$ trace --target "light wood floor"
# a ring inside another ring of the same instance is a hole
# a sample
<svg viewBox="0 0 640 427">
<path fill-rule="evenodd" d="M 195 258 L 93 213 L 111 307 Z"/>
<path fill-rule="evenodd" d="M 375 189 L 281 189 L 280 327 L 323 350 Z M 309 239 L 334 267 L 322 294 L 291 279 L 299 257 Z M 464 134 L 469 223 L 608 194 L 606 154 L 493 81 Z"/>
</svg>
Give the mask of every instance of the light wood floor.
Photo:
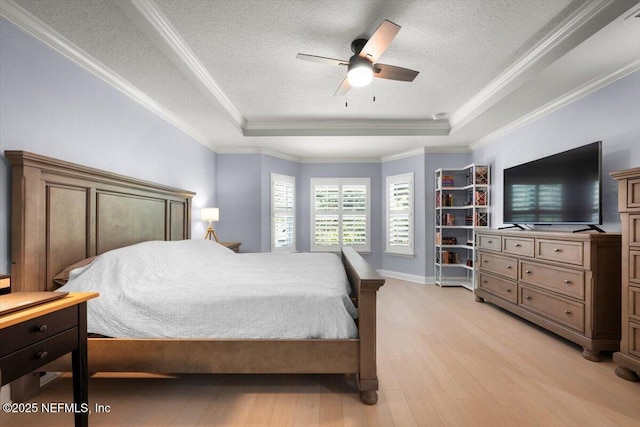
<svg viewBox="0 0 640 427">
<path fill-rule="evenodd" d="M 476 303 L 471 292 L 460 288 L 441 288 L 389 279 L 379 293 L 379 340 L 378 361 L 380 388 L 378 405 L 369 407 L 360 403 L 353 379 L 338 375 L 207 375 L 171 376 L 97 374 L 90 381 L 90 402 L 111 406 L 111 413 L 90 414 L 90 426 L 290 426 L 505 426 L 640 426 L 640 383 L 631 383 L 618 378 L 610 354 L 599 364 L 581 358 L 579 347 L 515 317 L 489 304 Z M 0 426 L 65 426 L 73 424 L 71 414 L 0 415 Z M 47 386 L 34 402 L 71 402 L 71 378 L 64 377 Z"/>
</svg>

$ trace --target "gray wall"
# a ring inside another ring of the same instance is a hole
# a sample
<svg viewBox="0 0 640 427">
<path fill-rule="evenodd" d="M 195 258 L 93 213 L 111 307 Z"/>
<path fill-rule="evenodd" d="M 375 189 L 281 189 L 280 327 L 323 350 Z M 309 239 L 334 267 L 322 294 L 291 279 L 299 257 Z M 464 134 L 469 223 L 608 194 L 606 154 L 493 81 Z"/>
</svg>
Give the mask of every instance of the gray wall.
<svg viewBox="0 0 640 427">
<path fill-rule="evenodd" d="M 492 196 L 493 213 L 492 224 L 494 228 L 502 225 L 503 169 L 600 140 L 603 142 L 602 160 L 603 164 L 602 180 L 603 184 L 603 230 L 611 232 L 620 231 L 620 221 L 617 209 L 617 185 L 608 173 L 612 171 L 640 166 L 640 70 L 603 88 L 532 123 L 522 127 L 492 143 L 475 150 L 472 155 L 473 161 L 477 163 L 489 162 L 492 166 Z M 553 226 L 553 230 L 576 229 L 569 226 Z"/>
<path fill-rule="evenodd" d="M 193 203 L 195 207 L 215 204 L 215 153 L 82 68 L 45 46 L 0 17 L 0 150 L 23 150 L 197 192 Z M 0 154 L 0 273 L 10 272 L 10 167 L 5 157 Z M 194 238 L 205 234 L 206 228 L 199 218 L 199 210 L 194 217 L 192 230 Z"/>
</svg>

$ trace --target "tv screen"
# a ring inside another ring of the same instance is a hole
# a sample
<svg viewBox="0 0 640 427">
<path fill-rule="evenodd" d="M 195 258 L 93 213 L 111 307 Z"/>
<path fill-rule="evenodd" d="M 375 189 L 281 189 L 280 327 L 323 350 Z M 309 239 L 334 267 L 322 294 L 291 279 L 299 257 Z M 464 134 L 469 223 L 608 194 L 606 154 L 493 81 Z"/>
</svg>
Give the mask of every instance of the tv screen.
<svg viewBox="0 0 640 427">
<path fill-rule="evenodd" d="M 503 222 L 509 224 L 602 224 L 601 201 L 601 141 L 590 144 L 513 167 L 504 169 L 504 185 Z"/>
</svg>

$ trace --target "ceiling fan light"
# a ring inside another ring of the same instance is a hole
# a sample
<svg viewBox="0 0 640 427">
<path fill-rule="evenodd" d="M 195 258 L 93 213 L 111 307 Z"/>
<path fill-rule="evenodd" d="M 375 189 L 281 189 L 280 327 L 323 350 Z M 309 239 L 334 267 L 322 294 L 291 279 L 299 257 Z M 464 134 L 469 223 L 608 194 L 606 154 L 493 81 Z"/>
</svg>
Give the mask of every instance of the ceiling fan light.
<svg viewBox="0 0 640 427">
<path fill-rule="evenodd" d="M 370 67 L 362 66 L 352 68 L 348 71 L 347 76 L 349 84 L 354 87 L 362 87 L 367 85 L 371 83 L 373 76 L 373 72 Z"/>
<path fill-rule="evenodd" d="M 373 75 L 372 63 L 368 60 L 357 55 L 355 55 L 350 58 L 347 74 L 347 79 L 351 87 L 362 87 L 371 83 Z"/>
</svg>

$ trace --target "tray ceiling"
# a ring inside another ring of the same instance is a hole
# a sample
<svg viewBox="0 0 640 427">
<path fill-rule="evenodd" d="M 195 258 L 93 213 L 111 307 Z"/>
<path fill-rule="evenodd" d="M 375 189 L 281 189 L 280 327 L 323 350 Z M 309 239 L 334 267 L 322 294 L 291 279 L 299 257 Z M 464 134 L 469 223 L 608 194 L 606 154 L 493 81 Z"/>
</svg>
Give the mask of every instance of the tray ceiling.
<svg viewBox="0 0 640 427">
<path fill-rule="evenodd" d="M 73 0 L 39 1 L 31 0 L 10 0 L 0 3 L 1 15 L 88 69 L 219 153 L 262 150 L 298 159 L 341 158 L 382 158 L 419 150 L 464 151 L 480 145 L 640 68 L 640 19 L 634 17 L 640 7 L 637 1 L 582 1 L 560 0 L 538 2 L 517 0 L 405 1 L 277 1 L 137 0 L 133 1 Z M 403 27 L 379 61 L 421 71 L 413 83 L 375 79 L 371 86 L 351 90 L 346 98 L 333 95 L 345 75 L 345 69 L 296 60 L 297 52 L 349 60 L 351 40 L 368 37 L 385 18 Z"/>
</svg>

